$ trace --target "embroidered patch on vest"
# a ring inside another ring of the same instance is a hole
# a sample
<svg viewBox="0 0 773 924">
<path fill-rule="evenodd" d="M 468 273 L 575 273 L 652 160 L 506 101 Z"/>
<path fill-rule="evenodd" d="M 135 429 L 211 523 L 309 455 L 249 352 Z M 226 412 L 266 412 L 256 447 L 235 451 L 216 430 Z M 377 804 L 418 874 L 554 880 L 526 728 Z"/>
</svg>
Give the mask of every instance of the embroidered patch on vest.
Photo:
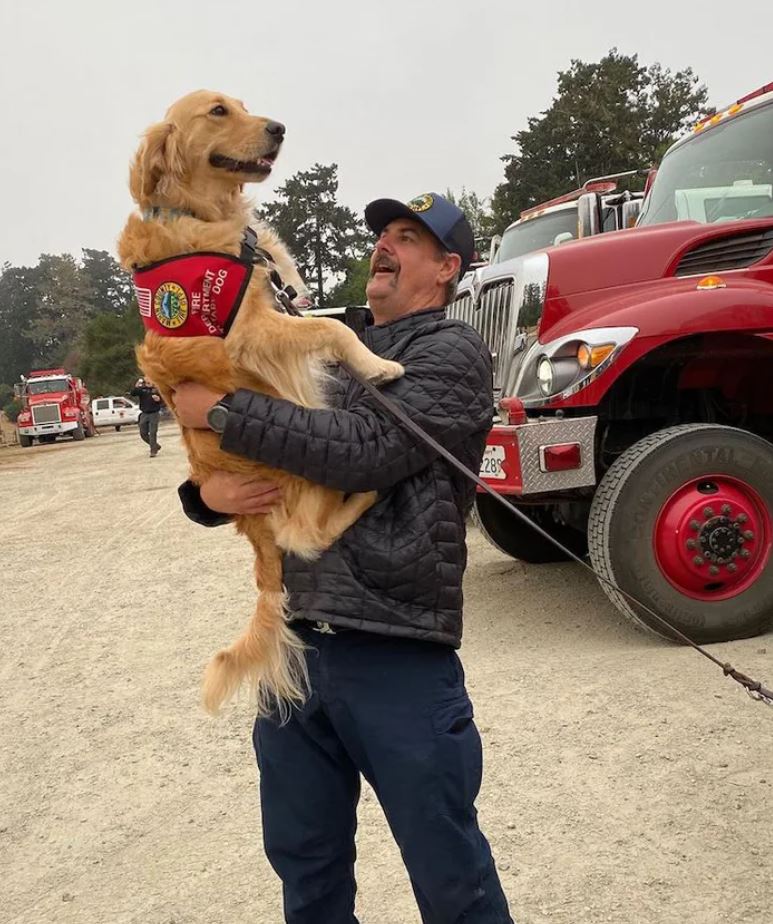
<svg viewBox="0 0 773 924">
<path fill-rule="evenodd" d="M 188 316 L 188 300 L 185 292 L 176 282 L 167 282 L 158 287 L 153 300 L 155 317 L 163 327 L 174 330 L 184 324 Z"/>
</svg>

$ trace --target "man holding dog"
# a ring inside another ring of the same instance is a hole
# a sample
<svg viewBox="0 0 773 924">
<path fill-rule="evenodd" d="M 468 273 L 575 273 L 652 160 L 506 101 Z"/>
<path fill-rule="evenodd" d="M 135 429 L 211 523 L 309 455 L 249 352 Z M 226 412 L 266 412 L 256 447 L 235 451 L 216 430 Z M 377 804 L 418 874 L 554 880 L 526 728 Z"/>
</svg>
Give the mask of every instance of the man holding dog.
<svg viewBox="0 0 773 924">
<path fill-rule="evenodd" d="M 270 719 L 258 719 L 253 736 L 259 766 L 265 850 L 282 883 L 287 924 L 356 924 L 354 875 L 356 814 L 361 774 L 373 786 L 400 847 L 424 924 L 512 924 L 488 844 L 478 826 L 474 805 L 482 778 L 481 745 L 457 652 L 462 634 L 462 577 L 466 564 L 465 521 L 475 489 L 429 447 L 404 429 L 354 381 L 342 375 L 330 409 L 309 409 L 245 390 L 224 397 L 194 383 L 181 386 L 174 397 L 182 425 L 221 431 L 223 449 L 346 492 L 378 490 L 379 500 L 330 548 L 312 563 L 287 555 L 283 568 L 296 630 L 306 644 L 312 694 L 284 725 Z M 367 347 L 404 365 L 405 376 L 383 387 L 383 393 L 472 470 L 478 471 L 493 413 L 491 358 L 474 329 L 444 315 L 474 251 L 473 234 L 461 210 L 440 195 L 426 194 L 406 204 L 387 198 L 370 203 L 364 215 L 378 238 L 372 257 L 367 294 L 372 316 L 353 318 Z M 249 477 L 218 473 L 200 487 L 185 483 L 180 493 L 188 516 L 206 525 L 218 525 L 234 514 L 267 513 L 279 498 L 274 486 Z"/>
</svg>

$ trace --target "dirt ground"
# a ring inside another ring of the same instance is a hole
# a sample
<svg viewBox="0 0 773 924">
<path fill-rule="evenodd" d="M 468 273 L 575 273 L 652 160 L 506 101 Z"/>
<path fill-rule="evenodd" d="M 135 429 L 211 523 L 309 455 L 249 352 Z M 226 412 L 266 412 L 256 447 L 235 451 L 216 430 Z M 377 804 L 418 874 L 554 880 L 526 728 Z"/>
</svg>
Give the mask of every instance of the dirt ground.
<svg viewBox="0 0 773 924">
<path fill-rule="evenodd" d="M 207 657 L 237 634 L 252 606 L 249 548 L 228 527 L 205 532 L 181 515 L 175 489 L 186 469 L 174 426 L 164 426 L 160 456 L 151 461 L 134 428 L 77 443 L 0 451 L 0 542 L 3 552 L 0 671 L 0 922 L 7 924 L 280 924 L 280 886 L 262 854 L 249 702 L 244 696 L 219 720 L 208 719 L 199 706 L 199 680 Z M 573 566 L 526 567 L 499 554 L 472 530 L 463 659 L 485 747 L 485 780 L 478 807 L 518 924 L 666 924 L 769 923 L 773 896 L 773 710 L 756 703 L 695 652 L 640 634 L 615 614 L 594 582 Z M 401 861 L 372 793 L 365 790 L 360 812 L 358 912 L 363 924 L 417 924 L 418 918 Z M 715 653 L 756 677 L 773 681 L 773 637 L 714 647 Z"/>
</svg>

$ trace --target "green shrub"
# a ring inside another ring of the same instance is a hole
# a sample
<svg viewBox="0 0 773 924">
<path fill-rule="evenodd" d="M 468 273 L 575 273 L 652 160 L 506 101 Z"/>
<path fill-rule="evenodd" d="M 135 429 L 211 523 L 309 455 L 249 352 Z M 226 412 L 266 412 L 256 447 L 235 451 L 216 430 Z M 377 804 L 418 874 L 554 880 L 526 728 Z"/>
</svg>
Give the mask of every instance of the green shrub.
<svg viewBox="0 0 773 924">
<path fill-rule="evenodd" d="M 23 406 L 20 400 L 14 399 L 9 401 L 3 406 L 3 410 L 6 416 L 11 422 L 15 423 L 18 416 Z"/>
</svg>

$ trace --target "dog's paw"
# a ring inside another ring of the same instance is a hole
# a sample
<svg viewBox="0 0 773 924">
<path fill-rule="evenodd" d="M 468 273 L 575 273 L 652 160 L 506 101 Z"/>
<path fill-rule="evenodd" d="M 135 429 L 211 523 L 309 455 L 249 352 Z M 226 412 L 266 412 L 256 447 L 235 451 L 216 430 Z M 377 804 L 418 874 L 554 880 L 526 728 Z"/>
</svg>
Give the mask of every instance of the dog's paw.
<svg viewBox="0 0 773 924">
<path fill-rule="evenodd" d="M 367 377 L 368 381 L 375 385 L 385 384 L 386 383 L 402 377 L 405 371 L 403 366 L 397 362 L 386 360 L 380 360 L 376 367 L 368 373 Z"/>
</svg>

